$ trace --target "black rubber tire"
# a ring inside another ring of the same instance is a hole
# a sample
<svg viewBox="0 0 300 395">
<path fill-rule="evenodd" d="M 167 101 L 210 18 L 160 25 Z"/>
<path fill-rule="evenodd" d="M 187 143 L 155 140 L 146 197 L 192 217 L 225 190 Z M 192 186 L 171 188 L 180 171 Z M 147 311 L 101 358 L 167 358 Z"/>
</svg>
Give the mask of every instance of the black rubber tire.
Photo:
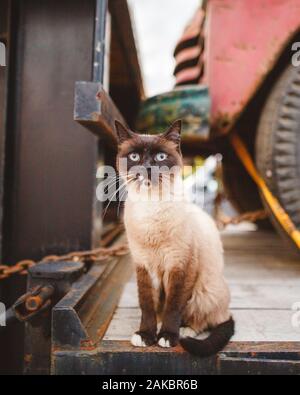
<svg viewBox="0 0 300 395">
<path fill-rule="evenodd" d="M 231 161 L 233 162 L 223 162 L 223 179 L 226 195 L 227 198 L 236 210 L 240 213 L 244 213 L 250 211 L 254 211 L 263 208 L 256 185 L 252 181 L 241 163 L 242 162 Z"/>
<path fill-rule="evenodd" d="M 230 161 L 223 161 L 223 180 L 226 196 L 232 205 L 239 214 L 261 210 L 264 208 L 257 186 L 251 178 L 240 161 L 232 151 L 232 153 Z M 257 220 L 256 225 L 261 229 L 268 230 L 272 230 L 273 228 L 269 220 Z"/>
<path fill-rule="evenodd" d="M 300 230 L 300 67 L 288 66 L 274 86 L 268 98 L 260 119 L 257 132 L 256 143 L 256 160 L 257 168 L 272 192 L 278 199 L 285 210 L 289 215 L 296 227 Z M 271 212 L 270 217 L 275 226 L 282 234 L 286 234 Z M 262 195 L 262 200 L 268 210 L 268 206 Z"/>
</svg>

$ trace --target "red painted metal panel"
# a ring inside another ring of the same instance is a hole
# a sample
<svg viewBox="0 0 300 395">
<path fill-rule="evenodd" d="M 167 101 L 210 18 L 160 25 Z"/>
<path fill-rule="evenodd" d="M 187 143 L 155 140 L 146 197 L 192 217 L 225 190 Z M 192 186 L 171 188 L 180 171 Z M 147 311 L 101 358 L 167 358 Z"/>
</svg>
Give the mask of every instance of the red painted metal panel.
<svg viewBox="0 0 300 395">
<path fill-rule="evenodd" d="M 272 70 L 280 54 L 294 34 L 300 29 L 300 0 L 209 0 L 206 31 L 206 81 L 209 86 L 212 99 L 212 123 L 213 129 L 224 133 L 229 130 L 232 125 L 259 87 L 268 73 Z"/>
</svg>

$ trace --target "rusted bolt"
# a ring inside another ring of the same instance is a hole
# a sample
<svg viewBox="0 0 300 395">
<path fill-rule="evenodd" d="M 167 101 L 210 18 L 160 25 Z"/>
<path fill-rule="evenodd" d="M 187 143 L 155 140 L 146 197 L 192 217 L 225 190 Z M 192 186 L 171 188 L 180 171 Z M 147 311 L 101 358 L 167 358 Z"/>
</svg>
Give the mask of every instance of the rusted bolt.
<svg viewBox="0 0 300 395">
<path fill-rule="evenodd" d="M 42 307 L 45 302 L 53 295 L 54 291 L 54 287 L 50 285 L 42 288 L 41 289 L 37 295 L 29 296 L 26 301 L 25 304 L 26 309 L 31 312 L 37 311 L 38 309 Z"/>
</svg>

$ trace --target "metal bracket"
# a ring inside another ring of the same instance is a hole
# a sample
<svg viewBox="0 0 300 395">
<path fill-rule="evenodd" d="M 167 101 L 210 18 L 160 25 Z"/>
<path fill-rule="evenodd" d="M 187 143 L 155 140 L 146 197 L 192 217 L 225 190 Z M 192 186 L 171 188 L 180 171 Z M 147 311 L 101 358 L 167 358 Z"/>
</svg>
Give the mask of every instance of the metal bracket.
<svg viewBox="0 0 300 395">
<path fill-rule="evenodd" d="M 41 299 L 44 298 L 52 287 L 55 291 L 52 296 L 50 305 L 47 305 L 43 312 L 33 317 L 30 321 L 26 323 L 25 340 L 25 351 L 24 372 L 27 374 L 49 374 L 50 370 L 51 338 L 51 326 L 52 320 L 50 307 L 53 306 L 69 292 L 73 283 L 84 273 L 84 264 L 81 262 L 73 262 L 55 262 L 41 263 L 29 269 L 27 286 L 29 290 L 43 288 L 44 291 L 40 299 L 32 298 L 29 302 L 29 307 L 41 303 Z M 24 303 L 22 299 L 20 307 Z"/>
</svg>

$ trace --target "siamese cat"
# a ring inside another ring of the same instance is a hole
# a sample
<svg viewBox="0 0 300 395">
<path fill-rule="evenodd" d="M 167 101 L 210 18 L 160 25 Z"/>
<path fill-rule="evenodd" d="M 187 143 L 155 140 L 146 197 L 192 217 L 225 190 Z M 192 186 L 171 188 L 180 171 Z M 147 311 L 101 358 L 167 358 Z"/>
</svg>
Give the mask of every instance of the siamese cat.
<svg viewBox="0 0 300 395">
<path fill-rule="evenodd" d="M 140 328 L 133 336 L 131 342 L 135 347 L 145 347 L 157 344 L 162 347 L 173 347 L 180 343 L 184 349 L 191 353 L 204 357 L 216 354 L 227 345 L 234 333 L 234 323 L 229 309 L 230 293 L 223 276 L 223 247 L 218 230 L 213 220 L 200 208 L 186 201 L 182 187 L 182 174 L 183 161 L 181 151 L 181 121 L 177 120 L 164 134 L 154 135 L 146 135 L 136 134 L 116 121 L 116 129 L 119 141 L 117 161 L 117 167 L 121 177 L 126 181 L 128 195 L 125 204 L 124 220 L 130 249 L 136 269 L 139 300 L 142 313 Z M 208 329 L 210 333 L 205 340 L 194 339 Z M 169 186 L 162 192 L 165 182 Z M 159 321 L 162 326 L 157 334 Z"/>
</svg>

